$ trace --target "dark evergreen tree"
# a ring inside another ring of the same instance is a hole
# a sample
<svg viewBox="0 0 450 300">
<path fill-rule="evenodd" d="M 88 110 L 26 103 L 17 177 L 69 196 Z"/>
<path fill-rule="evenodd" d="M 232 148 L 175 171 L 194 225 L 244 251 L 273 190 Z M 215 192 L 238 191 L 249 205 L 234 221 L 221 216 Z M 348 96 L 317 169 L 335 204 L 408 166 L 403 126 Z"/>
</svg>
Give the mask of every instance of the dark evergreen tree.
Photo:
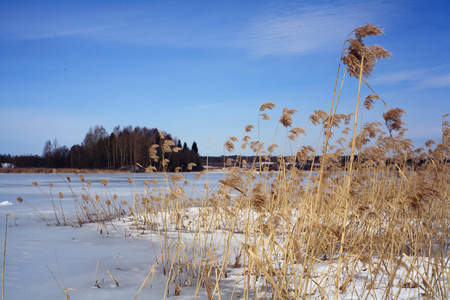
<svg viewBox="0 0 450 300">
<path fill-rule="evenodd" d="M 196 153 L 198 154 L 198 148 L 196 142 L 194 141 L 192 145 L 192 146 L 191 150 Z"/>
</svg>

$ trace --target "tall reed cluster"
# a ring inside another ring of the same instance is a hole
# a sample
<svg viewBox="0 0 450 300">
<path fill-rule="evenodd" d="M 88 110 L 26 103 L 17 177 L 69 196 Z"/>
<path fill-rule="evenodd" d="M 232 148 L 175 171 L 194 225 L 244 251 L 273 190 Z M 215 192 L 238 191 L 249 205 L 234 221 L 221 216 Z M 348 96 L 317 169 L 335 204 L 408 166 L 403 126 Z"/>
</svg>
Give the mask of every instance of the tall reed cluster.
<svg viewBox="0 0 450 300">
<path fill-rule="evenodd" d="M 238 156 L 223 163 L 227 166 L 225 175 L 216 188 L 206 184 L 198 197 L 189 197 L 184 187 L 191 185 L 181 174 L 168 174 L 162 190 L 150 185 L 145 190 L 145 196 L 137 196 L 133 205 L 133 220 L 157 235 L 160 248 L 154 250 L 159 259 L 158 265 L 167 277 L 167 295 L 183 293 L 182 286 L 196 286 L 196 295 L 203 293 L 210 299 L 239 297 L 244 299 L 367 298 L 397 298 L 407 290 L 408 295 L 444 299 L 449 298 L 449 202 L 450 170 L 448 162 L 450 146 L 448 114 L 443 116 L 441 141 L 428 141 L 423 148 L 414 149 L 412 141 L 405 137 L 406 128 L 402 118 L 405 111 L 399 108 L 389 108 L 363 77 L 371 77 L 376 60 L 391 56 L 382 46 L 365 46 L 364 37 L 382 34 L 382 29 L 369 24 L 355 29 L 344 43 L 339 69 L 345 66 L 341 87 L 346 73 L 360 80 L 354 114 L 336 114 L 340 95 L 338 87 L 339 70 L 330 113 L 318 109 L 310 117 L 310 122 L 322 129 L 319 146 L 301 145 L 301 137 L 306 133 L 303 128 L 293 126 L 292 116 L 297 111 L 284 108 L 277 126 L 285 129 L 285 143 L 277 160 L 277 170 L 270 169 L 277 144 L 266 145 L 260 141 L 259 125 L 256 139 L 250 138 L 254 125 L 247 126 L 242 140 L 232 136 L 224 143 L 224 149 Z M 378 121 L 365 123 L 358 129 L 362 109 L 370 109 L 381 101 L 387 110 Z M 269 112 L 276 105 L 272 103 L 265 103 L 259 109 L 258 122 L 271 119 Z M 372 92 L 360 106 L 361 87 L 364 83 Z M 252 150 L 254 159 L 249 162 L 243 154 L 246 148 Z M 232 291 L 227 290 L 231 282 L 235 282 Z M 208 176 L 208 171 L 197 175 Z M 168 147 L 163 154 L 171 152 Z"/>
</svg>

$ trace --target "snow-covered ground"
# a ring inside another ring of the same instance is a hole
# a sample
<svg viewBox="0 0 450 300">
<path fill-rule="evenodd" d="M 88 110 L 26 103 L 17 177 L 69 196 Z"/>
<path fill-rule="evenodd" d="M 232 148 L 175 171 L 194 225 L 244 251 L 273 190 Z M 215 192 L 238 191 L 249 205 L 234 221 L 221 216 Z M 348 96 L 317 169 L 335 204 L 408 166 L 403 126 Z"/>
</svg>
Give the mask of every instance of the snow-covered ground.
<svg viewBox="0 0 450 300">
<path fill-rule="evenodd" d="M 0 174 L 0 227 L 1 244 L 4 244 L 5 218 L 8 213 L 5 277 L 5 299 L 66 299 L 61 289 L 67 289 L 71 299 L 136 299 L 163 299 L 165 295 L 167 278 L 163 273 L 162 263 L 156 264 L 161 239 L 156 233 L 130 231 L 131 221 L 125 217 L 112 223 L 106 223 L 106 229 L 95 223 L 85 224 L 81 227 L 57 226 L 52 204 L 46 196 L 53 199 L 58 208 L 61 204 L 67 219 L 76 220 L 72 190 L 80 196 L 83 188 L 76 174 L 69 174 L 71 178 L 70 189 L 66 184 L 66 175 L 50 174 Z M 142 182 L 154 179 L 145 174 L 85 174 L 85 181 L 93 182 L 89 192 L 102 195 L 107 191 L 101 183 L 102 179 L 108 179 L 108 193 L 117 195 L 119 200 L 124 200 L 132 203 L 133 193 L 145 193 Z M 314 272 L 320 275 L 320 293 L 309 295 L 313 298 L 322 295 L 332 299 L 334 295 L 333 280 L 326 275 L 333 273 L 336 267 L 333 263 L 318 263 Z M 240 269 L 230 269 L 229 275 L 221 280 L 221 294 L 216 294 L 216 299 L 237 299 L 239 295 L 240 280 L 238 276 Z M 339 294 L 337 299 L 358 299 L 358 288 L 363 288 L 364 282 L 371 274 L 362 266 L 356 268 L 348 284 L 353 292 Z M 204 176 L 199 180 L 195 180 L 195 173 L 183 175 L 187 181 L 193 183 L 195 188 L 201 190 L 206 182 L 214 189 L 225 174 L 215 172 Z M 422 299 L 420 288 L 404 289 L 394 288 L 400 299 Z M 170 288 L 169 296 L 179 299 L 195 299 L 195 284 L 189 287 L 185 286 L 181 288 L 179 297 L 174 295 L 173 284 Z M 383 299 L 383 287 L 388 284 L 387 278 L 378 278 L 378 285 L 373 294 L 364 293 L 366 298 Z M 186 230 L 181 238 L 188 244 L 192 238 L 192 234 Z M 205 289 L 201 289 L 196 299 L 208 299 Z M 195 197 L 196 193 L 186 185 L 187 197 Z M 213 232 L 216 241 L 221 239 L 221 231 Z M 162 174 L 154 174 L 155 178 L 160 182 L 164 182 Z M 186 211 L 187 216 L 196 213 L 196 208 Z M 146 285 L 141 289 L 151 270 L 152 273 Z M 176 233 L 169 233 L 169 238 L 176 238 Z M 109 271 L 118 285 L 112 280 L 105 268 Z M 60 204 L 59 191 L 64 195 Z M 21 197 L 22 203 L 16 201 L 17 197 Z M 133 178 L 133 183 L 128 182 L 129 177 Z M 33 186 L 33 181 L 39 185 Z M 55 185 L 50 190 L 50 184 Z"/>
</svg>

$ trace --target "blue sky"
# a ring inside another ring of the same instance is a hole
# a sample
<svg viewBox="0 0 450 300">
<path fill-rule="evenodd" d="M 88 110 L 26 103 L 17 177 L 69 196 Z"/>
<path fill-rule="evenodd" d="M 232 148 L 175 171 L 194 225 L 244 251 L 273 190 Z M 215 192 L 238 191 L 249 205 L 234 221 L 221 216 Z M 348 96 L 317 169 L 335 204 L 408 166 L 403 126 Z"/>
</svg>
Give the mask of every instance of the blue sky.
<svg viewBox="0 0 450 300">
<path fill-rule="evenodd" d="M 347 34 L 357 27 L 369 23 L 385 28 L 385 35 L 365 40 L 367 44 L 380 44 L 393 53 L 391 58 L 380 61 L 368 81 L 391 108 L 400 107 L 408 112 L 404 119 L 409 129 L 407 136 L 420 148 L 429 138 L 439 141 L 441 137 L 441 115 L 450 112 L 450 27 L 450 4 L 446 1 L 173 1 L 0 1 L 0 154 L 42 154 L 45 141 L 57 139 L 59 146 L 80 144 L 90 127 L 102 124 L 110 134 L 115 126 L 144 126 L 166 131 L 190 145 L 196 140 L 201 155 L 222 155 L 224 143 L 229 136 L 243 137 L 245 125 L 252 124 L 256 127 L 259 106 L 268 100 L 278 106 L 270 114 L 273 120 L 261 124 L 262 141 L 271 144 L 282 108 L 296 109 L 293 126 L 305 127 L 307 134 L 300 143 L 317 145 L 319 131 L 306 119 L 315 110 L 329 110 L 341 48 Z M 339 108 L 340 113 L 353 113 L 356 100 L 357 80 L 347 76 Z M 377 102 L 372 111 L 364 111 L 363 121 L 382 121 L 383 106 Z M 283 132 L 279 131 L 275 142 L 283 144 Z M 363 88 L 362 98 L 371 93 Z"/>
</svg>

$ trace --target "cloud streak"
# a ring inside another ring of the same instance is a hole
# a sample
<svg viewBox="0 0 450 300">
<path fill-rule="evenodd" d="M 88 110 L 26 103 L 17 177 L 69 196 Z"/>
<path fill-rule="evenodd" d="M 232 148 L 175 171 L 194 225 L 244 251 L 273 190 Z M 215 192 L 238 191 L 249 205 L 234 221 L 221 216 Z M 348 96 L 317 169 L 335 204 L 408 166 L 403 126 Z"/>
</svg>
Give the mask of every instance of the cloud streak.
<svg viewBox="0 0 450 300">
<path fill-rule="evenodd" d="M 101 42 L 116 42 L 152 46 L 183 48 L 189 47 L 206 48 L 241 49 L 257 56 L 276 55 L 300 55 L 328 50 L 330 45 L 339 48 L 350 31 L 373 20 L 378 15 L 388 16 L 393 9 L 392 5 L 378 1 L 371 2 L 369 10 L 366 3 L 356 3 L 352 1 L 340 1 L 333 4 L 326 2 L 301 2 L 268 4 L 257 9 L 240 13 L 239 7 L 225 13 L 208 10 L 195 10 L 188 7 L 163 8 L 147 5 L 118 11 L 110 10 L 66 12 L 37 10 L 26 13 L 22 18 L 28 17 L 27 22 L 21 22 L 19 16 L 10 16 L 6 22 L 8 30 L 0 31 L 0 36 L 31 40 L 67 37 L 85 38 Z"/>
<path fill-rule="evenodd" d="M 375 77 L 372 81 L 373 83 L 380 84 L 395 84 L 405 82 L 413 82 L 419 80 L 419 78 L 422 78 L 426 76 L 431 71 L 428 69 L 419 69 L 415 70 L 408 70 L 393 72 Z"/>
<path fill-rule="evenodd" d="M 380 85 L 392 85 L 405 84 L 409 86 L 413 86 L 415 90 L 416 89 L 425 89 L 442 88 L 446 88 L 450 87 L 450 73 L 441 73 L 435 68 L 422 68 L 424 69 L 408 70 L 388 73 L 374 78 L 372 81 L 372 83 Z"/>
<path fill-rule="evenodd" d="M 369 10 L 366 3 L 359 4 L 354 2 L 340 1 L 333 4 L 323 3 L 300 4 L 296 3 L 290 6 L 283 5 L 283 9 L 271 7 L 250 22 L 248 30 L 242 35 L 241 46 L 248 48 L 254 55 L 293 55 L 327 51 L 330 45 L 340 47 L 348 34 L 357 27 L 365 24 L 381 11 L 382 2 L 371 3 Z M 386 17 L 391 13 L 392 5 L 383 4 L 383 13 Z"/>
<path fill-rule="evenodd" d="M 438 76 L 436 76 L 429 78 L 423 80 L 419 83 L 421 88 L 445 88 L 450 87 L 450 73 L 446 74 L 445 74 Z"/>
<path fill-rule="evenodd" d="M 23 12 L 19 15 L 12 13 L 8 16 L 4 13 L 0 13 L 0 20 L 4 15 L 4 26 L 0 27 L 0 38 L 20 40 L 39 40 L 57 38 L 71 38 L 86 39 L 100 43 L 120 43 L 132 45 L 181 48 L 192 47 L 220 47 L 228 45 L 232 36 L 228 31 L 227 26 L 220 27 L 215 23 L 221 23 L 217 20 L 226 18 L 215 12 L 210 12 L 218 17 L 207 17 L 200 12 L 194 12 L 178 8 L 159 7 L 152 4 L 146 4 L 139 7 L 134 6 L 119 10 L 104 10 L 98 7 L 92 11 L 59 11 L 55 9 L 51 11 L 40 8 Z"/>
</svg>

